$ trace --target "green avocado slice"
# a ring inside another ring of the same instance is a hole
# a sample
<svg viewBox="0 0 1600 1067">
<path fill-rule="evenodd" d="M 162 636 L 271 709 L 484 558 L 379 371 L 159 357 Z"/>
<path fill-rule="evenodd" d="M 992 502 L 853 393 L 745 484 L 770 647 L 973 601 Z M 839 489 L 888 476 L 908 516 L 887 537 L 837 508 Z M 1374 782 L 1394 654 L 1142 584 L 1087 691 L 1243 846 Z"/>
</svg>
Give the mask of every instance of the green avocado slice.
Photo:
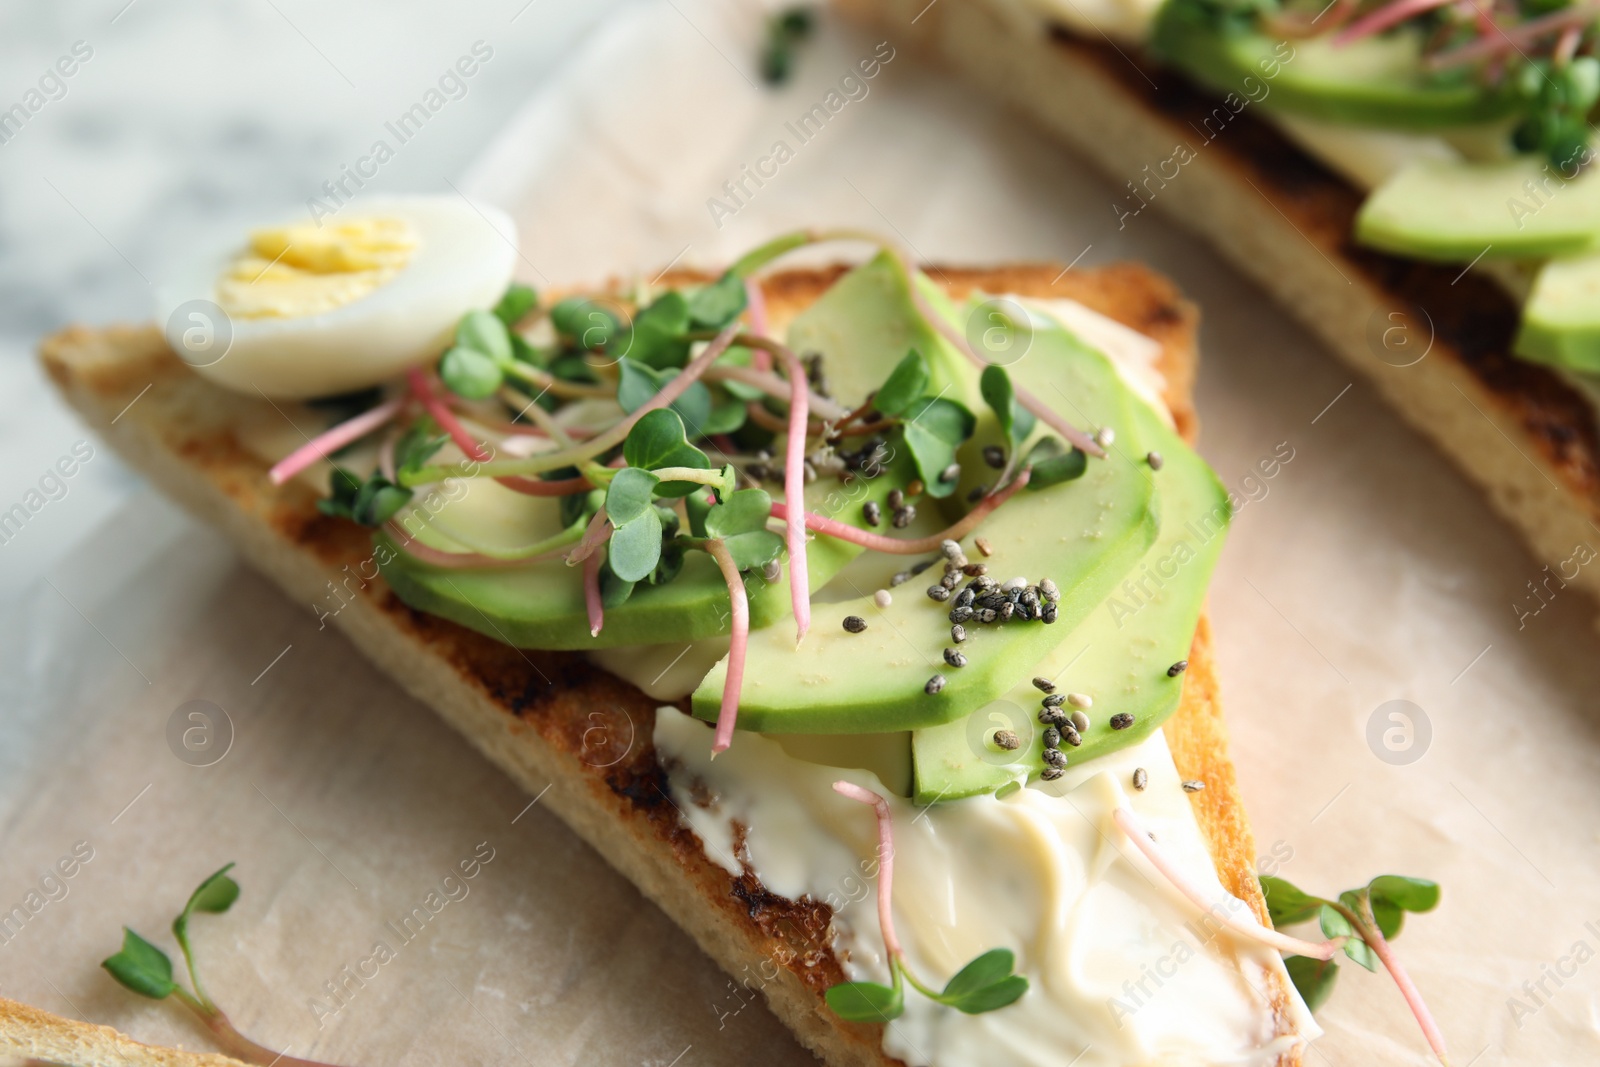
<svg viewBox="0 0 1600 1067">
<path fill-rule="evenodd" d="M 1119 438 L 1112 462 L 1134 466 L 1156 483 L 1162 519 L 1159 537 L 1120 587 L 1035 668 L 1034 675 L 1055 679 L 1058 694 L 1082 693 L 1092 697 L 1091 722 L 1080 747 L 1061 746 L 1073 764 L 1140 742 L 1163 723 L 1177 707 L 1184 677 L 1167 674 L 1173 663 L 1186 658 L 1231 512 L 1227 493 L 1209 466 L 1142 401 L 1134 397 L 1130 432 Z M 1043 728 L 1037 717 L 1045 695 L 1027 680 L 968 717 L 913 732 L 914 801 L 923 804 L 988 793 L 1013 782 L 1021 783 L 1043 770 Z M 1008 752 L 993 745 L 994 733 L 1001 728 L 1013 730 L 1024 744 Z M 1134 715 L 1133 725 L 1119 731 L 1109 727 L 1110 716 L 1124 712 Z M 1152 472 L 1143 458 L 1152 449 L 1163 456 L 1162 469 Z"/>
<path fill-rule="evenodd" d="M 968 624 L 969 639 L 960 647 L 969 665 L 948 667 L 941 654 L 951 644 L 948 602 L 934 603 L 923 591 L 939 572 L 897 590 L 890 606 L 878 609 L 866 588 L 858 599 L 816 606 L 812 631 L 797 651 L 792 634 L 778 627 L 751 635 L 740 702 L 739 727 L 771 733 L 876 733 L 927 727 L 962 717 L 1009 690 L 1070 634 L 1149 548 L 1158 531 L 1153 484 L 1147 473 L 1117 460 L 1091 460 L 1083 477 L 1035 492 L 1024 490 L 1007 502 L 979 528 L 995 554 L 984 561 L 995 578 L 1053 579 L 1062 591 L 1056 624 L 1018 620 L 996 625 Z M 1030 351 L 1024 362 L 1050 367 L 1048 395 L 1070 397 L 1073 418 L 1081 424 L 1119 428 L 1130 425 L 1132 397 L 1105 358 L 1080 346 L 1056 342 L 1050 356 Z M 726 673 L 726 659 L 710 673 L 693 695 L 692 713 L 707 720 L 717 717 Z M 863 633 L 846 633 L 840 622 L 851 614 L 869 621 Z M 929 693 L 924 688 L 935 673 L 947 679 L 941 692 Z M 1042 333 L 1034 341 L 1035 348 L 1052 344 Z"/>
<path fill-rule="evenodd" d="M 1162 7 L 1152 31 L 1152 48 L 1162 57 L 1217 92 L 1230 95 L 1216 116 L 1222 126 L 1250 102 L 1315 119 L 1369 127 L 1423 131 L 1490 121 L 1505 116 L 1519 105 L 1510 87 L 1489 89 L 1461 73 L 1430 76 L 1421 65 L 1422 34 L 1406 28 L 1336 46 L 1330 36 L 1284 41 L 1234 25 L 1221 25 L 1202 5 L 1186 0 L 1171 0 Z"/>
<path fill-rule="evenodd" d="M 434 567 L 400 551 L 387 532 L 375 536 L 375 555 L 386 582 L 406 604 L 521 648 L 575 650 L 703 639 L 729 632 L 730 611 L 726 585 L 715 563 L 703 552 L 688 552 L 679 577 L 665 585 L 639 584 L 627 602 L 605 610 L 605 626 L 598 637 L 590 637 L 579 572 L 557 559 L 516 567 L 468 570 Z M 964 398 L 970 390 L 963 360 L 914 312 L 904 278 L 885 255 L 845 274 L 791 324 L 788 341 L 799 352 L 823 351 L 830 384 L 839 402 L 854 405 L 880 384 L 909 348 L 916 347 L 928 360 L 933 390 Z M 445 526 L 453 516 L 461 528 L 512 543 L 526 543 L 558 531 L 554 500 L 522 496 L 489 484 L 466 492 L 458 516 L 443 510 L 434 523 Z M 888 492 L 908 485 L 915 472 L 905 457 L 893 457 L 879 478 L 857 480 L 847 489 L 834 482 L 816 482 L 808 492 L 808 509 L 863 528 L 862 505 L 875 500 L 885 512 Z M 757 574 L 745 575 L 752 630 L 770 627 L 791 612 L 786 573 L 770 583 Z M 832 538 L 813 540 L 808 555 L 810 584 L 814 592 L 863 550 L 858 545 Z M 521 530 L 538 528 L 536 535 L 512 536 Z M 459 551 L 463 546 L 447 542 L 436 546 Z"/>
<path fill-rule="evenodd" d="M 1550 260 L 1541 267 L 1523 311 L 1522 322 L 1514 344 L 1514 353 L 1527 359 L 1587 374 L 1600 373 L 1600 252 Z"/>
<path fill-rule="evenodd" d="M 1367 198 L 1356 217 L 1355 236 L 1360 243 L 1388 252 L 1435 261 L 1470 263 L 1479 258 L 1542 258 L 1572 254 L 1595 248 L 1600 234 L 1600 176 L 1585 172 L 1568 182 L 1542 159 L 1524 157 L 1501 163 L 1425 161 L 1410 165 L 1386 181 Z"/>
</svg>

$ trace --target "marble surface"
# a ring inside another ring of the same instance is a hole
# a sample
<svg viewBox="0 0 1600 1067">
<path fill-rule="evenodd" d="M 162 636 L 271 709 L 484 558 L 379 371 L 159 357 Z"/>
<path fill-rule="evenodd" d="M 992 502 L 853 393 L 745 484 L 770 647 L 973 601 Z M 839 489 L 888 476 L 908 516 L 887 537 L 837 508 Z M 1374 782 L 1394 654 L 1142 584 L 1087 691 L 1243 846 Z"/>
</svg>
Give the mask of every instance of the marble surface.
<svg viewBox="0 0 1600 1067">
<path fill-rule="evenodd" d="M 290 0 L 215 5 L 191 0 L 98 0 L 34 5 L 8 4 L 0 15 L 0 112 L 20 103 L 42 103 L 23 126 L 0 143 L 0 512 L 23 499 L 56 460 L 88 436 L 50 390 L 32 359 L 38 337 L 71 322 L 102 323 L 148 319 L 151 288 L 192 236 L 240 213 L 299 205 L 368 149 L 387 121 L 410 106 L 477 40 L 494 49 L 492 58 L 362 192 L 446 191 L 505 122 L 618 3 L 614 0 L 477 0 L 446 4 L 409 0 L 354 0 L 336 5 Z M 17 535 L 0 544 L 0 602 L 9 602 L 113 512 L 138 483 L 109 453 L 97 447 L 95 457 Z M 75 46 L 87 56 L 70 77 L 38 83 Z"/>
</svg>

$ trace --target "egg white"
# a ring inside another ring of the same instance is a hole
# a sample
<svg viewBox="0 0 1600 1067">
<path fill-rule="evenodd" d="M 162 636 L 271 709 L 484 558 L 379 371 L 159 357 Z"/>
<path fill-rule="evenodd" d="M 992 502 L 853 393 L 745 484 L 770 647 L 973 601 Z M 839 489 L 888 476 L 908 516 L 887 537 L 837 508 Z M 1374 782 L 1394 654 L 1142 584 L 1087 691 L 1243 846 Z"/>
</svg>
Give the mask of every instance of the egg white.
<svg viewBox="0 0 1600 1067">
<path fill-rule="evenodd" d="M 244 249 L 247 235 L 240 233 L 229 246 L 210 250 L 156 293 L 156 317 L 173 349 L 202 375 L 229 389 L 277 398 L 301 399 L 359 390 L 387 381 L 411 367 L 435 360 L 448 345 L 455 324 L 466 311 L 494 306 L 511 279 L 517 237 L 515 223 L 500 209 L 475 206 L 456 195 L 372 198 L 346 208 L 347 215 L 398 218 L 409 222 L 418 242 L 407 265 L 390 281 L 357 300 L 327 312 L 295 318 L 245 319 L 226 315 L 215 303 L 217 282 L 227 265 Z M 197 349 L 195 337 L 215 336 L 215 343 Z"/>
</svg>

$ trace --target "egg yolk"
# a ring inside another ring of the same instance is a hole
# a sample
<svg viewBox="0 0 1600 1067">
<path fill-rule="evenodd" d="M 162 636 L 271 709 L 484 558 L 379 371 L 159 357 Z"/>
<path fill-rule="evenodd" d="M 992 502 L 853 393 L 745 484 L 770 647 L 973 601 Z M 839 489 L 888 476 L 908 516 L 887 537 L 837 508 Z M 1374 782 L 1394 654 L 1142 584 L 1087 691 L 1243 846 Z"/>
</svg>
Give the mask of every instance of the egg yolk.
<svg viewBox="0 0 1600 1067">
<path fill-rule="evenodd" d="M 328 312 L 368 296 L 398 275 L 414 255 L 418 242 L 410 223 L 399 218 L 355 218 L 326 226 L 303 224 L 252 231 L 248 248 L 227 265 L 217 283 L 217 302 L 230 315 L 244 319 L 295 318 Z"/>
</svg>

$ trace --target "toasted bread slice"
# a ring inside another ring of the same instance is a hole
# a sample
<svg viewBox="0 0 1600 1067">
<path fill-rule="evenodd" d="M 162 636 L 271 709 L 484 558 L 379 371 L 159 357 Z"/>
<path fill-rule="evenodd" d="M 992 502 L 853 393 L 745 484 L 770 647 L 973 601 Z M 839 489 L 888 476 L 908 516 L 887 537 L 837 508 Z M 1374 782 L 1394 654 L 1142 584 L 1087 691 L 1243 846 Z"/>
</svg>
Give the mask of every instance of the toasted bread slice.
<svg viewBox="0 0 1600 1067">
<path fill-rule="evenodd" d="M 312 491 L 296 481 L 277 489 L 266 480 L 266 463 L 239 442 L 234 430 L 268 402 L 212 386 L 176 359 L 154 327 L 90 329 L 75 326 L 45 341 L 41 354 L 46 370 L 72 404 L 129 462 L 201 518 L 219 527 L 250 562 L 300 601 L 317 603 L 331 578 L 343 581 L 356 597 L 332 619 L 362 652 L 435 710 L 530 792 L 551 786 L 544 802 L 682 927 L 731 975 L 767 960 L 792 960 L 764 989 L 771 1007 L 807 1046 L 834 1067 L 877 1067 L 886 1063 L 880 1025 L 845 1024 L 825 1008 L 822 992 L 843 977 L 828 940 L 829 910 L 825 904 L 776 897 L 748 872 L 737 879 L 711 860 L 680 817 L 650 740 L 657 702 L 571 653 L 524 652 L 406 606 L 379 581 L 348 582 L 371 553 L 368 530 L 318 513 Z M 1196 313 L 1166 280 L 1132 264 L 1074 273 L 1051 264 L 980 271 L 946 269 L 934 273 L 956 295 L 973 289 L 1075 299 L 1161 342 L 1169 403 L 1181 432 L 1192 441 Z M 1179 709 L 1164 729 L 1180 775 L 1207 783 L 1191 799 L 1225 887 L 1268 921 L 1253 869 L 1254 848 L 1228 754 L 1208 625 L 1200 620 Z M 776 273 L 762 282 L 774 328 L 780 330 L 843 272 L 842 268 Z M 1279 987 L 1272 1000 L 1280 1033 L 1290 1032 L 1289 990 Z M 601 733 L 616 750 L 595 752 L 593 739 Z M 705 280 L 679 273 L 666 284 Z M 608 718 L 607 730 L 596 733 L 595 715 Z"/>
<path fill-rule="evenodd" d="M 1520 531 L 1538 558 L 1549 561 L 1569 559 L 1580 546 L 1600 546 L 1600 442 L 1593 405 L 1556 372 L 1510 355 L 1520 307 L 1497 283 L 1474 271 L 1384 255 L 1355 245 L 1351 234 L 1364 193 L 1295 146 L 1251 108 L 1227 108 L 1179 74 L 1103 37 L 1084 37 L 1020 14 L 1025 5 L 1009 0 L 930 5 L 924 0 L 836 0 L 847 13 L 910 39 L 992 93 L 1022 109 L 1119 182 L 1135 179 L 1185 145 L 1191 153 L 1175 178 L 1161 182 L 1149 204 L 1207 240 L 1376 386 L 1404 419 L 1433 440 L 1487 494 L 1493 507 Z M 1570 580 L 1600 598 L 1600 570 L 1588 569 Z"/>
</svg>

